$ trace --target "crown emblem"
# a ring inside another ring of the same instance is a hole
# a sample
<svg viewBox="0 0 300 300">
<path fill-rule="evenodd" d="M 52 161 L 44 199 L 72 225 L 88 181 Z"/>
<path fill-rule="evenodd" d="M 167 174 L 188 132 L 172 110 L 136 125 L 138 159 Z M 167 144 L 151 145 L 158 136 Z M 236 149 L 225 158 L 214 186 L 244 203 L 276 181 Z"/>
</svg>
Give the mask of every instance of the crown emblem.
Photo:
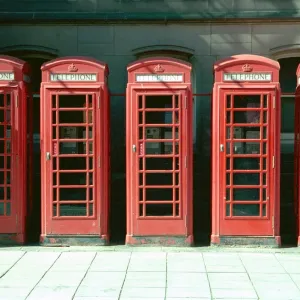
<svg viewBox="0 0 300 300">
<path fill-rule="evenodd" d="M 248 64 L 246 64 L 242 66 L 243 73 L 244 72 L 250 72 L 254 69 Z"/>
<path fill-rule="evenodd" d="M 73 64 L 69 65 L 68 70 L 70 72 L 77 72 L 78 70 L 78 68 L 72 63 Z"/>
<path fill-rule="evenodd" d="M 154 72 L 158 73 L 163 72 L 164 72 L 164 68 L 159 64 L 154 67 Z"/>
</svg>

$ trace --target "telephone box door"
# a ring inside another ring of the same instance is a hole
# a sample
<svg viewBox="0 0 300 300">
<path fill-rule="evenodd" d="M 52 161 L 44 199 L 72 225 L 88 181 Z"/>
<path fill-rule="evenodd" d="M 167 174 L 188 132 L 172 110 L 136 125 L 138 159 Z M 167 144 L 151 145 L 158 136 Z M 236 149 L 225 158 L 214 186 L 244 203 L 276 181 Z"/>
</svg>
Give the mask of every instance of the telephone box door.
<svg viewBox="0 0 300 300">
<path fill-rule="evenodd" d="M 47 214 L 51 220 L 52 217 L 50 234 L 95 234 L 99 232 L 99 203 L 97 201 L 100 191 L 96 182 L 100 182 L 99 174 L 100 154 L 101 143 L 96 137 L 100 134 L 101 130 L 99 109 L 97 102 L 100 96 L 98 91 L 93 92 L 89 89 L 88 91 L 81 90 L 62 90 L 56 94 L 49 89 L 46 92 L 46 103 L 47 107 L 46 111 L 52 111 L 44 115 L 47 118 L 45 132 L 48 132 L 45 149 L 52 149 L 45 153 L 45 159 L 49 161 L 46 172 L 48 187 L 46 191 L 50 197 L 46 197 L 51 203 L 46 204 Z"/>
<path fill-rule="evenodd" d="M 186 196 L 187 165 L 186 164 L 187 151 L 185 139 L 188 135 L 187 116 L 187 112 L 184 102 L 188 91 L 183 90 L 174 92 L 162 91 L 140 91 L 133 91 L 133 107 L 136 109 L 133 118 L 132 130 L 133 140 L 132 150 L 135 158 L 133 156 L 133 196 L 135 199 L 132 210 L 135 217 L 133 227 L 133 235 L 137 236 L 166 235 L 187 235 L 186 219 L 187 215 Z"/>
<path fill-rule="evenodd" d="M 15 172 L 18 171 L 18 164 L 19 160 L 18 155 L 18 110 L 15 109 L 18 90 L 8 89 L 0 89 L 0 234 L 10 233 L 14 233 L 18 232 L 18 220 L 17 215 L 20 208 L 19 197 L 21 191 L 19 187 L 21 183 L 15 182 L 19 175 Z M 21 217 L 19 221 L 21 223 Z"/>
<path fill-rule="evenodd" d="M 266 89 L 252 90 L 244 90 L 240 91 L 236 90 L 225 89 L 221 91 L 220 116 L 220 149 L 221 153 L 220 170 L 220 234 L 229 236 L 232 235 L 273 235 L 272 219 L 274 215 L 274 170 L 274 133 L 275 124 L 272 118 L 273 100 L 275 97 L 275 91 Z M 244 222 L 248 219 L 250 222 Z"/>
</svg>

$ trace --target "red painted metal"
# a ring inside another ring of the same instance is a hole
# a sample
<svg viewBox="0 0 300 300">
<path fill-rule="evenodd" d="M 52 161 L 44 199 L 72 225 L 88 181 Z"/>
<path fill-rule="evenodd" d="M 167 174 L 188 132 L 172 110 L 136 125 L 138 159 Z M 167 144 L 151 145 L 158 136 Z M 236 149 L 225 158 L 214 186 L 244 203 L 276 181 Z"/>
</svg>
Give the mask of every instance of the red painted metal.
<svg viewBox="0 0 300 300">
<path fill-rule="evenodd" d="M 30 118 L 28 121 L 27 108 L 30 112 L 31 98 L 29 85 L 30 79 L 30 69 L 27 63 L 21 60 L 8 56 L 0 56 L 0 240 L 4 242 L 16 242 L 22 244 L 26 241 L 26 228 L 28 224 L 31 206 L 27 199 L 31 202 L 30 193 L 30 174 L 31 166 L 30 161 L 31 156 L 32 136 L 30 122 Z"/>
<path fill-rule="evenodd" d="M 276 245 L 280 245 L 279 224 L 280 148 L 280 103 L 279 64 L 269 59 L 254 55 L 238 55 L 215 63 L 214 67 L 215 73 L 215 81 L 213 93 L 212 120 L 212 229 L 211 244 L 232 243 L 239 241 L 255 243 L 263 243 Z M 229 76 L 224 74 L 241 73 L 252 79 L 228 80 Z M 260 73 L 269 73 L 269 79 L 255 79 Z"/>
<path fill-rule="evenodd" d="M 296 72 L 297 82 L 297 86 L 295 94 L 295 131 L 294 154 L 294 172 L 295 170 L 294 183 L 295 190 L 294 194 L 295 198 L 294 204 L 295 202 L 295 210 L 297 229 L 297 245 L 300 246 L 300 191 L 300 175 L 299 177 L 300 169 L 299 170 L 300 162 L 300 65 L 299 65 Z"/>
<path fill-rule="evenodd" d="M 109 98 L 107 84 L 108 68 L 106 64 L 89 58 L 81 57 L 65 57 L 56 59 L 46 63 L 42 67 L 41 102 L 41 144 L 42 186 L 42 231 L 40 239 L 42 243 L 93 244 L 107 244 L 109 240 L 108 227 L 109 201 L 109 150 Z"/>
<path fill-rule="evenodd" d="M 187 63 L 178 60 L 167 58 L 152 58 L 137 61 L 128 66 L 128 76 L 126 110 L 126 158 L 127 168 L 126 172 L 127 190 L 127 227 L 126 244 L 134 244 L 156 243 L 176 245 L 185 244 L 189 245 L 193 244 L 192 223 L 192 151 L 193 147 L 192 140 L 192 104 L 191 81 L 191 66 Z M 182 80 L 175 82 L 170 79 L 161 79 L 168 75 L 180 75 Z M 137 82 L 137 76 L 145 76 L 142 82 Z M 157 82 L 153 82 L 153 78 L 160 78 Z"/>
</svg>

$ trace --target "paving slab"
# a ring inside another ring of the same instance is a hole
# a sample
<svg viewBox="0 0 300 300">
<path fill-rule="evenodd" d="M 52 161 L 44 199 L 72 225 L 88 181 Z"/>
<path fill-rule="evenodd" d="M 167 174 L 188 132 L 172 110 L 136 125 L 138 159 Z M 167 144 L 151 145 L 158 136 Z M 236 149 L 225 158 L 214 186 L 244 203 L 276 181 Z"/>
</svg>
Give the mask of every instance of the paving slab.
<svg viewBox="0 0 300 300">
<path fill-rule="evenodd" d="M 114 298 L 118 297 L 121 291 L 121 287 L 110 287 L 102 288 L 96 287 L 98 288 L 87 286 L 79 286 L 75 295 L 77 297 L 81 296 L 82 297 L 102 297 L 102 298 L 106 297 L 110 298 Z"/>
<path fill-rule="evenodd" d="M 165 295 L 165 288 L 156 288 L 154 287 L 150 288 L 140 287 L 142 288 L 132 287 L 125 287 L 122 289 L 121 298 L 126 298 L 144 299 L 153 298 L 161 298 L 163 299 Z"/>
<path fill-rule="evenodd" d="M 86 273 L 86 272 L 82 271 L 76 272 L 72 272 L 65 270 L 67 271 L 60 271 L 62 272 L 54 271 L 50 271 L 45 274 L 38 283 L 39 288 L 40 287 L 76 287 L 80 284 Z"/>
<path fill-rule="evenodd" d="M 227 288 L 236 289 L 252 289 L 253 287 L 252 282 L 251 282 L 247 273 L 208 273 L 208 277 L 210 285 L 211 288 L 216 289 L 229 289 Z"/>
<path fill-rule="evenodd" d="M 214 289 L 213 287 L 212 291 L 212 295 L 214 299 L 258 299 L 258 297 L 255 290 L 253 288 L 249 289 L 230 289 L 232 288 L 224 289 Z"/>
<path fill-rule="evenodd" d="M 0 265 L 4 264 L 5 265 L 10 264 L 12 265 L 16 263 L 22 256 L 26 254 L 26 252 L 22 251 L 4 251 L 2 247 L 2 249 L 3 251 L 1 252 L 0 259 Z"/>
<path fill-rule="evenodd" d="M 93 287 L 102 289 L 109 288 L 121 288 L 124 282 L 126 274 L 125 272 L 87 272 L 85 276 L 80 284 L 80 286 Z"/>
<path fill-rule="evenodd" d="M 59 299 L 68 300 L 72 300 L 76 290 L 76 287 L 35 287 L 34 289 L 29 295 L 26 299 L 27 300 L 42 300 L 40 299 L 47 300 Z"/>
<path fill-rule="evenodd" d="M 167 277 L 165 272 L 128 272 L 124 283 L 124 288 L 136 287 L 141 288 L 146 287 L 144 288 L 150 287 L 161 288 L 165 288 L 166 286 L 166 277 Z"/>
<path fill-rule="evenodd" d="M 209 288 L 207 287 L 203 287 L 197 286 L 199 287 L 167 287 L 166 292 L 166 297 L 168 298 L 172 298 L 181 297 L 181 298 L 185 297 L 196 298 L 207 298 L 211 297 L 211 293 Z"/>
</svg>

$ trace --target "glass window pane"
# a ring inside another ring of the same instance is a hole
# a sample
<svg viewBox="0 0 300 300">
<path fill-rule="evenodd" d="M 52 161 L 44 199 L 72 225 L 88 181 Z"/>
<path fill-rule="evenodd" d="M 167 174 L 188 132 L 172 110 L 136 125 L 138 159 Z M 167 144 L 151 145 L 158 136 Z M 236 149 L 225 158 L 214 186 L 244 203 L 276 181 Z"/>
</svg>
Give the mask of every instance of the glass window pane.
<svg viewBox="0 0 300 300">
<path fill-rule="evenodd" d="M 260 216 L 260 205 L 258 204 L 233 204 L 233 216 Z"/>
</svg>

